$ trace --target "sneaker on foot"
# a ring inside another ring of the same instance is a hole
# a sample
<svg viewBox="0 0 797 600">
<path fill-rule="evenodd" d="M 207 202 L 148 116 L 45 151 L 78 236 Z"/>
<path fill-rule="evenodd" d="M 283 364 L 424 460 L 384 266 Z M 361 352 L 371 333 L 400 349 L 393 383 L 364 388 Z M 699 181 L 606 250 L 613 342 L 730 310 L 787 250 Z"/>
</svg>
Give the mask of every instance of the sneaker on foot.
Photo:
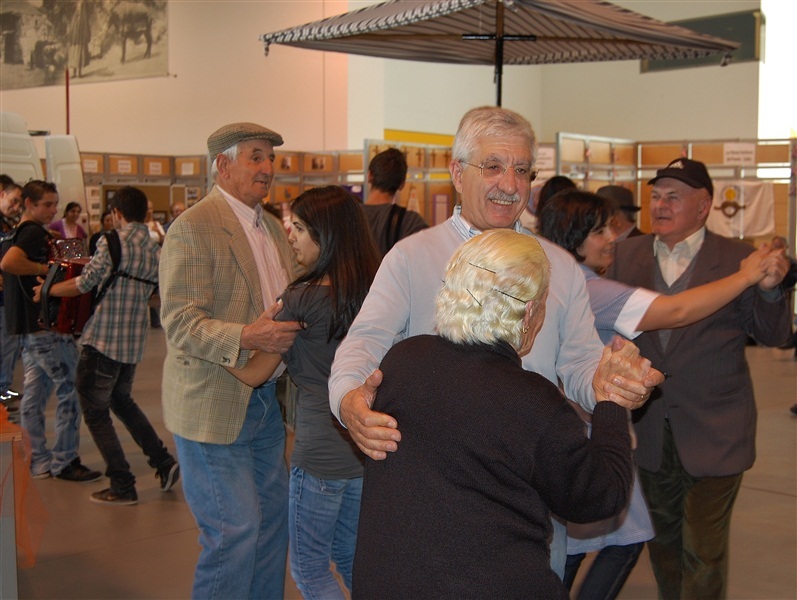
<svg viewBox="0 0 797 600">
<path fill-rule="evenodd" d="M 161 492 L 167 492 L 172 489 L 172 488 L 179 478 L 180 474 L 179 464 L 173 461 L 172 463 L 158 469 L 155 476 L 160 479 L 160 488 Z"/>
<path fill-rule="evenodd" d="M 91 470 L 81 464 L 79 456 L 77 457 L 65 468 L 58 474 L 53 476 L 57 479 L 68 481 L 81 482 L 93 482 L 103 477 L 102 472 Z"/>
<path fill-rule="evenodd" d="M 21 394 L 9 388 L 3 395 L 5 397 L 11 399 L 18 398 Z"/>
<path fill-rule="evenodd" d="M 100 504 L 129 505 L 133 505 L 137 504 L 137 494 L 135 488 L 123 494 L 117 494 L 109 488 L 91 494 L 90 499 L 92 502 Z"/>
<path fill-rule="evenodd" d="M 41 480 L 46 479 L 51 477 L 51 473 L 48 471 L 44 471 L 44 472 L 33 474 L 31 475 L 33 479 L 37 480 Z"/>
</svg>

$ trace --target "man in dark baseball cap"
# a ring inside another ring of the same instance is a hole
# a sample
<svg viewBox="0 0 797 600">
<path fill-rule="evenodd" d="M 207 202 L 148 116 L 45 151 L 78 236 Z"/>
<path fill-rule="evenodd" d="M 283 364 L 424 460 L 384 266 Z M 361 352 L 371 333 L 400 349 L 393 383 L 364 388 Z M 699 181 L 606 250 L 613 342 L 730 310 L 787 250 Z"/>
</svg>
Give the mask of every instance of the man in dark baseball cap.
<svg viewBox="0 0 797 600">
<path fill-rule="evenodd" d="M 713 183 L 704 163 L 690 159 L 684 158 L 679 158 L 670 162 L 665 168 L 657 170 L 656 176 L 648 182 L 651 186 L 659 180 L 665 178 L 669 178 L 678 180 L 696 189 L 706 189 L 712 197 L 713 195 Z"/>
<path fill-rule="evenodd" d="M 192 598 L 282 598 L 288 541 L 288 477 L 284 462 L 285 434 L 275 392 L 275 378 L 254 390 L 239 381 L 223 367 L 244 367 L 252 350 L 281 354 L 289 349 L 300 326 L 295 321 L 276 321 L 277 297 L 296 276 L 295 260 L 280 220 L 263 211 L 262 205 L 273 179 L 274 147 L 284 143 L 280 134 L 255 123 L 234 123 L 221 127 L 208 137 L 208 151 L 213 163 L 214 188 L 198 203 L 185 211 L 170 227 L 163 246 L 160 263 L 161 317 L 168 345 L 163 370 L 162 396 L 164 423 L 174 437 L 182 473 L 184 495 L 200 530 L 202 550 L 195 569 Z"/>
<path fill-rule="evenodd" d="M 635 412 L 634 419 L 638 442 L 635 454 L 640 479 L 657 535 L 647 544 L 660 598 L 725 598 L 727 594 L 729 531 L 733 507 L 745 471 L 751 468 L 755 459 L 756 406 L 744 349 L 749 335 L 762 345 L 777 346 L 787 341 L 790 330 L 790 309 L 780 284 L 789 266 L 782 249 L 770 251 L 764 262 L 765 276 L 756 286 L 749 287 L 730 304 L 698 322 L 678 329 L 645 332 L 635 339 L 642 355 L 669 374 L 646 407 Z M 615 260 L 607 275 L 629 285 L 672 295 L 732 275 L 754 248 L 747 243 L 722 237 L 706 229 L 705 224 L 713 203 L 713 184 L 704 163 L 680 157 L 655 173 L 650 200 L 652 235 L 639 236 L 617 244 Z"/>
</svg>

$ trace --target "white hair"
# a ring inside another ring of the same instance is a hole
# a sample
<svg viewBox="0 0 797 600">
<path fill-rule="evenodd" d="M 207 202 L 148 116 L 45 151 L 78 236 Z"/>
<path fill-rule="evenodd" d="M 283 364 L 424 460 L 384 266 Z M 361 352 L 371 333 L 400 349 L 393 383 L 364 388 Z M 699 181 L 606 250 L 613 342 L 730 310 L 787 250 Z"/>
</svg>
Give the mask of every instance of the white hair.
<svg viewBox="0 0 797 600">
<path fill-rule="evenodd" d="M 237 143 L 220 153 L 226 157 L 231 161 L 235 161 L 238 156 L 240 152 L 239 143 Z M 211 166 L 211 179 L 215 180 L 218 175 L 218 167 L 217 163 L 218 159 L 218 154 L 214 159 Z"/>
<path fill-rule="evenodd" d="M 461 119 L 452 148 L 452 156 L 454 160 L 470 162 L 476 149 L 479 139 L 486 137 L 499 137 L 518 136 L 525 137 L 528 141 L 532 163 L 535 159 L 537 146 L 535 134 L 529 121 L 516 112 L 500 107 L 484 106 L 469 110 Z"/>
<path fill-rule="evenodd" d="M 436 309 L 436 331 L 443 337 L 457 343 L 492 343 L 504 340 L 518 350 L 521 346 L 523 321 L 527 303 L 544 297 L 548 288 L 550 264 L 538 241 L 534 237 L 506 229 L 494 229 L 481 234 L 466 242 L 449 262 L 443 287 L 437 296 Z"/>
</svg>

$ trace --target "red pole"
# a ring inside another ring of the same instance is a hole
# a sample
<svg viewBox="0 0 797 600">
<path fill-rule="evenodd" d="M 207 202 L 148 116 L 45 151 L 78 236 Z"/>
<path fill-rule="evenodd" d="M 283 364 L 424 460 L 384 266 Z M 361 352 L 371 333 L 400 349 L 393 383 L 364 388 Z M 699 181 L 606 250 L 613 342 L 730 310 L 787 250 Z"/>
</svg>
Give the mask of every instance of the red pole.
<svg viewBox="0 0 797 600">
<path fill-rule="evenodd" d="M 65 81 L 66 103 L 66 134 L 69 135 L 70 133 L 70 100 L 69 87 L 70 83 L 69 70 L 68 64 L 65 68 Z"/>
</svg>

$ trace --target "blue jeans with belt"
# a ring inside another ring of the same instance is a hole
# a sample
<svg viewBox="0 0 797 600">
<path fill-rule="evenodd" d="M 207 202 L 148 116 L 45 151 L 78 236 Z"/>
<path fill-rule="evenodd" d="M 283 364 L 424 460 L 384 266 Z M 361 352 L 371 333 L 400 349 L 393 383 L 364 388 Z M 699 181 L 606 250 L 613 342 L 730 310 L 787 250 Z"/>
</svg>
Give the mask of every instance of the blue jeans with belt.
<svg viewBox="0 0 797 600">
<path fill-rule="evenodd" d="M 275 384 L 270 383 L 253 390 L 242 429 L 237 439 L 230 445 L 196 442 L 174 435 L 181 471 L 183 493 L 200 530 L 199 540 L 202 548 L 195 571 L 192 598 L 211 599 L 279 599 L 283 598 L 288 541 L 288 474 L 284 457 L 285 445 L 285 431 L 278 403 L 275 397 Z"/>
<path fill-rule="evenodd" d="M 20 406 L 21 424 L 29 433 L 32 448 L 31 473 L 37 475 L 49 472 L 56 476 L 78 456 L 80 419 L 81 415 L 77 392 L 74 384 L 78 353 L 73 337 L 67 334 L 44 331 L 34 334 L 22 334 L 22 354 L 24 369 L 24 390 Z M 51 449 L 47 448 L 45 428 L 45 406 L 54 387 L 56 392 L 57 402 L 54 427 L 55 439 Z"/>
</svg>

